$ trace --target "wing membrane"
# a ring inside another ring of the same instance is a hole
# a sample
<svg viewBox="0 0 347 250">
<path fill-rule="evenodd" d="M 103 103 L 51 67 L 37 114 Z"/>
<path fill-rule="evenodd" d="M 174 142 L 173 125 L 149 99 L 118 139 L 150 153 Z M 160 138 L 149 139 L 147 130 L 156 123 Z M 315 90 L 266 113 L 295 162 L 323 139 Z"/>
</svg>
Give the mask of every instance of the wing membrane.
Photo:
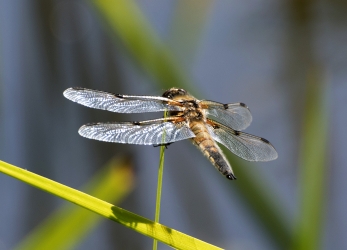
<svg viewBox="0 0 347 250">
<path fill-rule="evenodd" d="M 212 119 L 227 126 L 239 131 L 243 130 L 249 126 L 252 120 L 252 116 L 249 109 L 245 104 L 241 103 L 224 104 L 212 101 L 204 100 L 199 103 L 203 106 L 205 105 L 207 106 L 206 111 L 207 117 Z"/>
<path fill-rule="evenodd" d="M 268 161 L 276 159 L 278 155 L 274 147 L 266 139 L 245 133 L 237 131 L 227 127 L 222 124 L 211 121 L 209 123 L 213 125 L 206 124 L 213 139 L 227 147 L 231 152 L 244 159 L 250 161 Z"/>
<path fill-rule="evenodd" d="M 179 111 L 181 107 L 170 105 L 171 104 L 180 104 L 167 98 L 156 96 L 136 96 L 120 95 L 101 91 L 82 88 L 69 88 L 63 93 L 66 98 L 70 100 L 91 108 L 106 110 L 114 112 L 123 113 L 133 113 L 154 112 L 167 110 L 170 111 Z"/>
<path fill-rule="evenodd" d="M 189 138 L 195 137 L 194 133 L 190 129 L 184 122 L 175 124 L 172 122 L 167 122 L 168 118 L 161 118 L 163 119 L 158 119 L 140 122 L 114 123 L 99 123 L 83 125 L 79 130 L 79 134 L 84 137 L 97 140 L 109 142 L 148 145 L 154 145 L 165 144 Z M 163 136 L 164 131 L 165 131 L 165 135 Z"/>
</svg>

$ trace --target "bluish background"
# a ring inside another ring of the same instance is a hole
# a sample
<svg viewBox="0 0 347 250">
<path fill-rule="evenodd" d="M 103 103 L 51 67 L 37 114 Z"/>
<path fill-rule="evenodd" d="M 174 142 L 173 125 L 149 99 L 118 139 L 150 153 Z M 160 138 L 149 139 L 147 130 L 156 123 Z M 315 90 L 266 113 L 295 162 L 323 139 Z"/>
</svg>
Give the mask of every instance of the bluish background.
<svg viewBox="0 0 347 250">
<path fill-rule="evenodd" d="M 304 113 L 306 83 L 309 73 L 317 68 L 320 81 L 326 85 L 329 131 L 328 141 L 323 214 L 321 218 L 323 225 L 320 245 L 322 249 L 347 249 L 347 215 L 346 148 L 347 100 L 347 5 L 342 1 L 285 1 L 265 0 L 229 1 L 137 0 L 136 4 L 192 82 L 199 99 L 209 99 L 224 103 L 243 102 L 249 106 L 253 116 L 253 122 L 246 132 L 267 138 L 276 148 L 280 157 L 275 161 L 249 166 L 281 209 L 289 228 L 293 229 L 299 214 L 300 200 L 300 168 L 299 164 Z M 155 85 L 155 81 L 134 59 L 121 39 L 111 34 L 105 21 L 89 1 L 42 0 L 38 1 L 0 0 L 0 159 L 75 188 L 79 187 L 89 179 L 97 169 L 115 155 L 131 154 L 135 165 L 137 177 L 136 189 L 120 206 L 148 218 L 154 218 L 156 185 L 159 149 L 148 146 L 120 145 L 89 140 L 79 136 L 77 131 L 80 126 L 89 122 L 142 120 L 163 115 L 122 115 L 88 109 L 65 99 L 62 94 L 66 88 L 77 86 L 130 95 L 161 95 L 165 90 Z M 224 177 L 218 173 L 202 154 L 188 140 L 175 143 L 166 151 L 161 221 L 165 225 L 226 249 L 279 249 L 274 240 L 265 232 L 262 225 L 240 195 Z M 10 249 L 53 211 L 66 202 L 2 174 L 0 178 L 0 249 Z M 105 219 L 80 245 L 79 249 L 129 249 L 150 249 L 153 241 Z M 159 249 L 170 249 L 162 244 Z"/>
</svg>

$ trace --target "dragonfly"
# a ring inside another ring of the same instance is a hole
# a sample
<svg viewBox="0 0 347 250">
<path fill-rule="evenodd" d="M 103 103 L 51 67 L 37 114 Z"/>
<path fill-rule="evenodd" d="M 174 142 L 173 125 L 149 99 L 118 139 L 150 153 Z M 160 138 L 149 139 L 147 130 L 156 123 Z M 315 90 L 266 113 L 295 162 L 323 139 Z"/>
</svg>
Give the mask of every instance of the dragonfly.
<svg viewBox="0 0 347 250">
<path fill-rule="evenodd" d="M 134 113 L 157 112 L 162 111 L 167 112 L 167 117 L 143 121 L 121 122 L 91 123 L 83 125 L 78 131 L 81 136 L 92 139 L 108 142 L 158 146 L 159 145 L 168 145 L 175 142 L 188 139 L 196 145 L 218 171 L 231 180 L 235 181 L 236 177 L 230 164 L 217 143 L 222 144 L 234 154 L 248 161 L 270 161 L 275 159 L 279 156 L 272 144 L 267 140 L 241 131 L 247 128 L 252 121 L 252 116 L 248 107 L 243 103 L 235 103 L 225 104 L 208 100 L 198 100 L 183 89 L 177 88 L 171 88 L 164 92 L 162 96 L 140 96 L 116 94 L 79 87 L 73 87 L 64 91 L 64 96 L 72 101 L 88 107 L 120 113 Z"/>
</svg>

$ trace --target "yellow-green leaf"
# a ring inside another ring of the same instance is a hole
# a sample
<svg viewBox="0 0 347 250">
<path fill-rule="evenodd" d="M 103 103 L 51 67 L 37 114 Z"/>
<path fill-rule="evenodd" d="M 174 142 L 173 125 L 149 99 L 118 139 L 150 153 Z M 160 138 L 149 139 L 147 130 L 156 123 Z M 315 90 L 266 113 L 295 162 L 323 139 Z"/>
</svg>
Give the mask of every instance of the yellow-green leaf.
<svg viewBox="0 0 347 250">
<path fill-rule="evenodd" d="M 28 235 L 15 249 L 21 249 L 25 250 L 32 249 L 75 249 L 77 244 L 101 221 L 102 217 L 83 208 L 70 204 L 66 204 L 51 215 Z M 129 163 L 126 159 L 114 158 L 97 174 L 93 178 L 83 189 L 95 197 L 115 203 L 119 203 L 133 188 L 134 184 L 134 180 L 133 172 Z"/>
<path fill-rule="evenodd" d="M 53 181 L 49 179 L 35 174 L 29 171 L 25 170 L 4 162 L 0 160 L 0 171 L 6 174 L 52 194 L 67 200 L 78 205 L 96 213 L 147 236 L 166 244 L 177 249 L 221 249 L 217 247 L 160 224 L 128 211 L 92 196 Z"/>
</svg>

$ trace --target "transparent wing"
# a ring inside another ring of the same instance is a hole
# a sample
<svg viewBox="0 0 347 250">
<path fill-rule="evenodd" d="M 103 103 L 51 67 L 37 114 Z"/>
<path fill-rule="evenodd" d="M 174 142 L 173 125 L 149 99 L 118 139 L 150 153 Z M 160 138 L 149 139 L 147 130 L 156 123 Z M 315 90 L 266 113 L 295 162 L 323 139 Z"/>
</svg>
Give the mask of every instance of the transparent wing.
<svg viewBox="0 0 347 250">
<path fill-rule="evenodd" d="M 222 124 L 211 121 L 208 121 L 207 127 L 213 139 L 227 147 L 231 152 L 244 159 L 250 161 L 268 161 L 276 159 L 278 155 L 275 149 L 270 142 L 263 138 L 237 131 L 227 127 Z"/>
<path fill-rule="evenodd" d="M 163 119 L 158 119 L 140 122 L 114 123 L 96 123 L 83 125 L 79 130 L 79 134 L 84 137 L 97 140 L 109 142 L 134 144 L 149 145 L 155 145 L 171 143 L 177 141 L 195 137 L 194 133 L 190 129 L 184 122 L 174 124 L 173 122 L 167 122 L 168 118 L 161 118 Z M 165 131 L 165 135 L 163 136 L 164 131 Z"/>
<path fill-rule="evenodd" d="M 63 93 L 66 98 L 70 100 L 91 108 L 106 110 L 114 112 L 123 113 L 133 113 L 154 112 L 167 110 L 170 111 L 178 111 L 182 109 L 178 106 L 174 106 L 177 104 L 180 105 L 179 103 L 167 98 L 156 96 L 132 96 L 115 94 L 101 91 L 82 88 L 69 88 Z"/>
<path fill-rule="evenodd" d="M 203 106 L 202 107 L 206 108 L 206 113 L 207 117 L 212 119 L 227 126 L 239 131 L 243 130 L 249 126 L 252 120 L 252 116 L 249 109 L 245 104 L 241 103 L 224 104 L 212 101 L 203 100 L 199 103 Z"/>
</svg>

